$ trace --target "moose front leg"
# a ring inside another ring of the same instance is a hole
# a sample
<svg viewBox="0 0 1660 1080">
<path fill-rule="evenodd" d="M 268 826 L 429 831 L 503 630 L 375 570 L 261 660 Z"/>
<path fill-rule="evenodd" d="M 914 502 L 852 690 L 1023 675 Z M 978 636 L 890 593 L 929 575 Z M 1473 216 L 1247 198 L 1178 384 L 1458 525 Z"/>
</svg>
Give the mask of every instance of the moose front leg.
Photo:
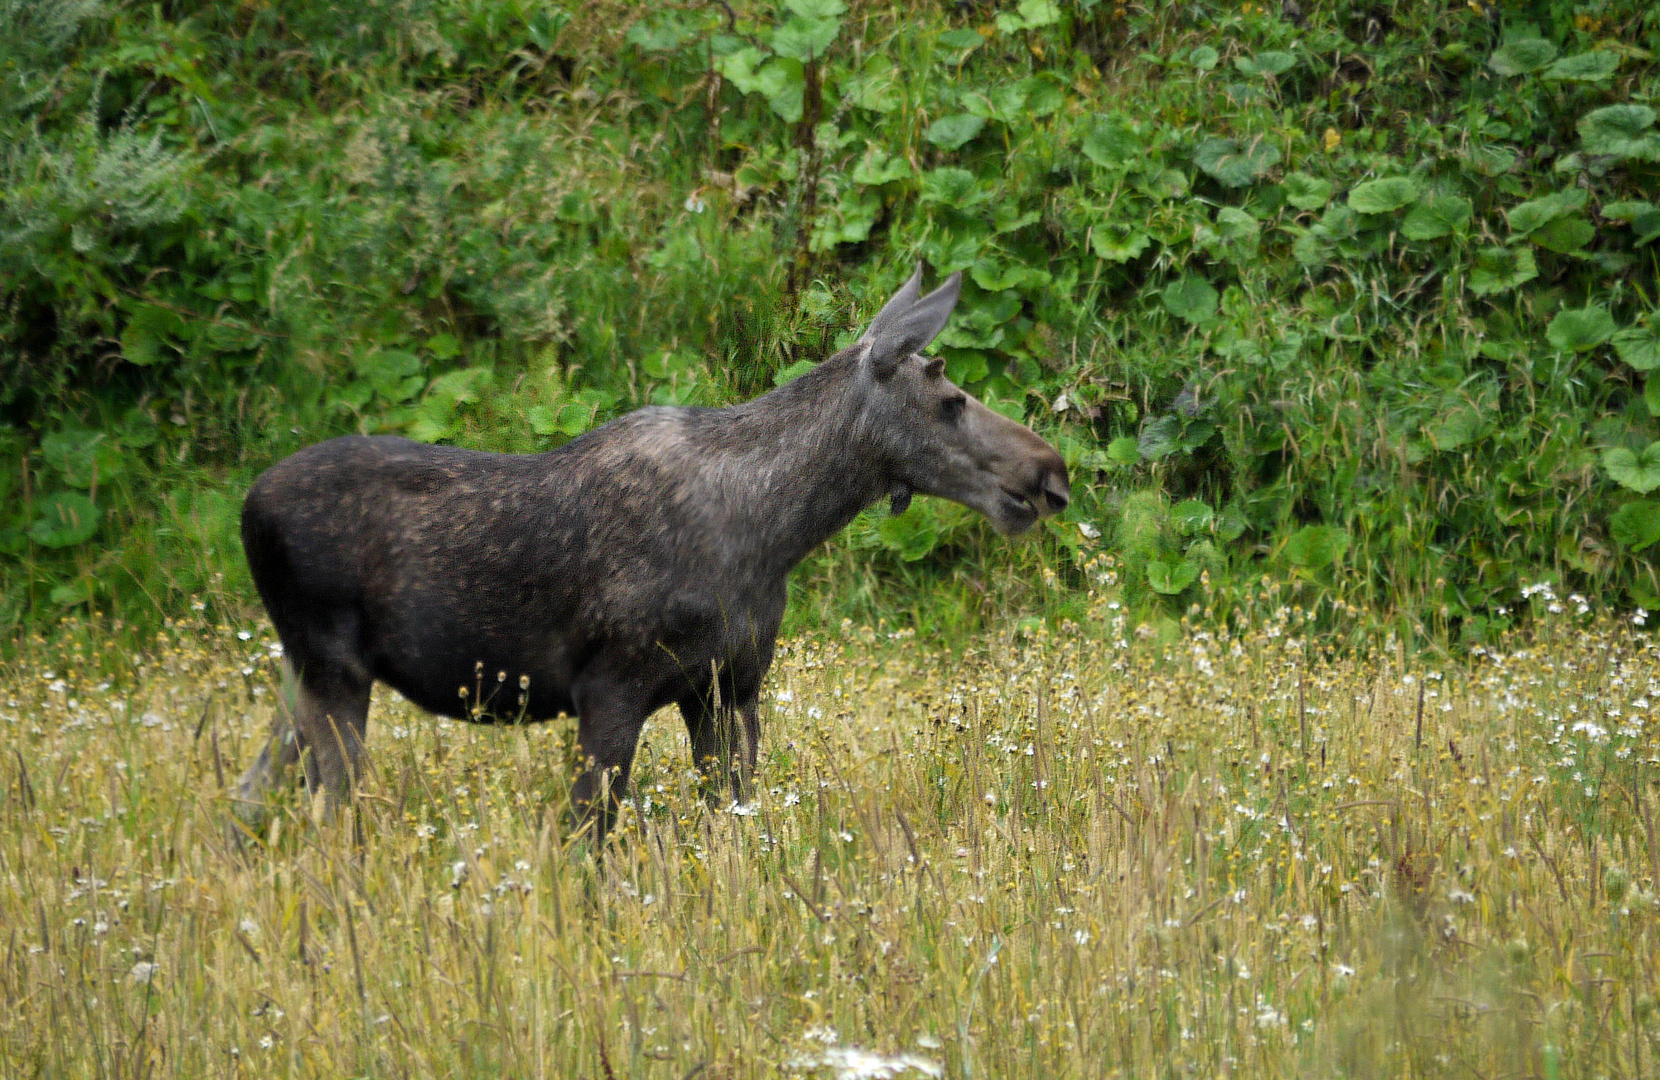
<svg viewBox="0 0 1660 1080">
<path fill-rule="evenodd" d="M 678 703 L 688 729 L 693 762 L 703 775 L 703 793 L 706 801 L 715 806 L 723 793 L 728 792 L 739 802 L 747 802 L 751 793 L 758 754 L 759 728 L 757 704 L 754 700 L 740 705 L 735 709 L 724 704 L 717 707 L 707 694 L 698 693 L 681 699 Z"/>
<path fill-rule="evenodd" d="M 627 687 L 604 684 L 589 684 L 572 693 L 579 711 L 578 732 L 578 755 L 583 767 L 572 786 L 571 796 L 574 825 L 580 828 L 592 822 L 596 844 L 602 844 L 615 821 L 622 797 L 626 790 L 639 736 L 648 712 L 644 705 Z"/>
</svg>

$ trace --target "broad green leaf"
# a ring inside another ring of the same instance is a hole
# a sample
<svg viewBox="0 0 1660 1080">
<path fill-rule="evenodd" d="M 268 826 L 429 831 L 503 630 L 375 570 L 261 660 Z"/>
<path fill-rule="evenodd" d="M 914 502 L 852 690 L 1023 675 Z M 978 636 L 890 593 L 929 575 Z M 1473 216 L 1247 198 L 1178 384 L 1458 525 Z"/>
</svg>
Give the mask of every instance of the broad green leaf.
<svg viewBox="0 0 1660 1080">
<path fill-rule="evenodd" d="M 1322 525 L 1309 525 L 1298 529 L 1288 538 L 1284 550 L 1286 557 L 1293 565 L 1310 571 L 1322 569 L 1339 559 L 1348 546 L 1349 536 L 1343 529 Z"/>
<path fill-rule="evenodd" d="M 1600 213 L 1606 219 L 1629 223 L 1658 210 L 1654 204 L 1643 200 L 1627 200 L 1607 203 L 1601 207 Z"/>
<path fill-rule="evenodd" d="M 87 496 L 76 492 L 59 492 L 39 501 L 35 506 L 39 516 L 29 531 L 29 537 L 42 546 L 56 549 L 75 546 L 89 540 L 97 531 L 99 511 Z"/>
<path fill-rule="evenodd" d="M 1647 327 L 1633 327 L 1618 331 L 1612 335 L 1611 341 L 1620 359 L 1636 370 L 1649 372 L 1660 368 L 1660 319 L 1652 319 Z"/>
<path fill-rule="evenodd" d="M 534 405 L 525 410 L 525 416 L 532 429 L 537 435 L 550 436 L 559 433 L 558 419 L 559 415 L 559 406 Z"/>
<path fill-rule="evenodd" d="M 1202 45 L 1193 49 L 1189 57 L 1189 61 L 1194 68 L 1201 71 L 1208 71 L 1214 69 L 1219 61 L 1219 53 L 1215 48 L 1207 45 Z"/>
<path fill-rule="evenodd" d="M 422 363 L 414 353 L 398 349 L 380 349 L 361 354 L 354 365 L 359 375 L 366 379 L 378 394 L 387 401 L 395 403 L 406 401 L 425 387 L 427 381 L 420 374 Z"/>
<path fill-rule="evenodd" d="M 1531 250 L 1525 247 L 1486 247 L 1477 252 L 1477 261 L 1467 280 L 1469 290 L 1480 297 L 1510 290 L 1536 277 L 1537 267 Z"/>
<path fill-rule="evenodd" d="M 1301 232 L 1293 243 L 1292 254 L 1296 261 L 1303 266 L 1312 268 L 1326 265 L 1329 261 L 1332 253 L 1329 238 L 1322 229 L 1316 227 Z"/>
<path fill-rule="evenodd" d="M 725 80 L 742 94 L 759 93 L 769 97 L 783 88 L 782 71 L 773 71 L 765 53 L 753 46 L 747 46 L 731 53 L 717 61 L 716 66 Z"/>
<path fill-rule="evenodd" d="M 1595 227 L 1584 217 L 1578 214 L 1554 220 L 1531 234 L 1529 238 L 1536 245 L 1561 254 L 1569 254 L 1583 249 L 1595 236 Z"/>
<path fill-rule="evenodd" d="M 1191 535 L 1208 530 L 1215 520 L 1215 512 L 1207 503 L 1197 499 L 1188 499 L 1177 503 L 1170 511 L 1171 520 L 1186 534 Z"/>
<path fill-rule="evenodd" d="M 186 324 L 179 316 L 163 308 L 148 304 L 139 304 L 133 310 L 121 335 L 122 356 L 129 362 L 139 366 L 149 366 L 167 361 L 177 355 L 177 346 L 170 339 L 185 332 Z"/>
<path fill-rule="evenodd" d="M 1245 210 L 1232 206 L 1220 208 L 1217 212 L 1216 227 L 1218 233 L 1224 240 L 1236 242 L 1253 238 L 1260 234 L 1260 223 Z"/>
<path fill-rule="evenodd" d="M 1026 29 L 1033 29 L 1053 24 L 1060 20 L 1061 14 L 1059 6 L 1051 0 L 1021 0 L 1016 12 L 999 14 L 994 21 L 999 32 L 1006 35 Z"/>
<path fill-rule="evenodd" d="M 955 151 L 977 136 L 983 128 L 985 121 L 981 117 L 966 113 L 959 113 L 941 118 L 930 125 L 924 137 L 930 142 L 948 151 Z"/>
<path fill-rule="evenodd" d="M 1619 66 L 1619 58 L 1614 52 L 1602 50 L 1594 50 L 1556 60 L 1546 69 L 1541 78 L 1549 81 L 1558 81 L 1596 83 L 1607 81 L 1615 74 Z"/>
<path fill-rule="evenodd" d="M 782 88 L 766 96 L 768 105 L 774 114 L 789 123 L 798 123 L 803 115 L 805 84 L 804 65 L 799 59 L 781 56 L 772 58 L 763 70 L 763 75 L 769 86 L 775 82 Z"/>
<path fill-rule="evenodd" d="M 1164 307 L 1172 314 L 1190 323 L 1199 323 L 1209 318 L 1215 311 L 1219 302 L 1219 293 L 1205 278 L 1197 274 L 1187 273 L 1160 291 Z"/>
<path fill-rule="evenodd" d="M 1081 144 L 1081 151 L 1095 164 L 1107 169 L 1124 169 L 1140 163 L 1143 151 L 1135 123 L 1127 118 L 1115 114 L 1099 117 Z"/>
<path fill-rule="evenodd" d="M 1138 463 L 1141 459 L 1138 440 L 1130 436 L 1121 436 L 1110 441 L 1107 448 L 1107 457 L 1121 465 L 1132 466 Z"/>
<path fill-rule="evenodd" d="M 1582 209 L 1587 203 L 1587 194 L 1583 189 L 1569 188 L 1517 205 L 1506 212 L 1506 220 L 1513 232 L 1523 235 L 1528 234 L 1552 221 Z"/>
<path fill-rule="evenodd" d="M 1286 51 L 1271 50 L 1260 53 L 1250 59 L 1251 74 L 1280 75 L 1291 69 L 1296 63 L 1295 55 Z"/>
<path fill-rule="evenodd" d="M 1391 177 L 1364 182 L 1355 186 L 1349 193 L 1348 204 L 1355 211 L 1368 214 L 1390 213 L 1408 205 L 1418 199 L 1420 192 L 1416 183 L 1408 177 Z"/>
<path fill-rule="evenodd" d="M 1180 170 L 1173 168 L 1159 168 L 1150 172 L 1142 173 L 1132 173 L 1132 182 L 1136 190 L 1156 200 L 1165 201 L 1181 198 L 1187 194 L 1191 186 L 1188 176 Z"/>
<path fill-rule="evenodd" d="M 1651 417 L 1660 417 L 1660 376 L 1649 375 L 1644 382 L 1644 402 Z"/>
<path fill-rule="evenodd" d="M 1285 176 L 1281 183 L 1288 203 L 1299 209 L 1312 211 L 1322 208 L 1329 202 L 1334 187 L 1329 181 L 1298 172 L 1293 172 Z"/>
<path fill-rule="evenodd" d="M 1427 424 L 1423 429 L 1432 446 L 1438 451 L 1446 452 L 1464 447 L 1474 440 L 1480 429 L 1480 416 L 1473 408 L 1459 407 Z"/>
<path fill-rule="evenodd" d="M 40 456 L 68 486 L 83 489 L 116 478 L 125 472 L 125 461 L 118 446 L 104 433 L 75 429 L 70 429 L 48 434 L 40 443 Z"/>
<path fill-rule="evenodd" d="M 966 169 L 949 166 L 928 171 L 922 176 L 920 197 L 923 202 L 936 202 L 962 211 L 988 200 L 992 194 L 990 184 L 983 185 L 973 173 Z"/>
<path fill-rule="evenodd" d="M 1511 76 L 1525 74 L 1538 70 L 1551 62 L 1557 56 L 1557 48 L 1550 42 L 1542 38 L 1530 38 L 1512 41 L 1502 46 L 1489 57 L 1488 66 L 1497 73 L 1504 76 Z"/>
<path fill-rule="evenodd" d="M 970 272 L 971 277 L 977 285 L 989 292 L 1001 292 L 1005 290 L 1018 289 L 1032 285 L 1040 287 L 1048 281 L 1047 272 L 1015 262 L 1005 264 L 982 256 L 974 265 Z"/>
<path fill-rule="evenodd" d="M 1457 196 L 1428 196 L 1413 207 L 1402 221 L 1401 232 L 1408 240 L 1425 241 L 1449 235 L 1471 220 L 1472 204 L 1469 199 Z"/>
<path fill-rule="evenodd" d="M 1646 130 L 1655 122 L 1656 112 L 1650 106 L 1631 104 L 1616 104 L 1599 109 L 1587 114 L 1578 121 L 1577 126 L 1585 153 L 1626 157 L 1646 157 L 1653 153 L 1656 143 L 1654 135 Z"/>
<path fill-rule="evenodd" d="M 1060 6 L 1051 0 L 1020 0 L 1017 10 L 1027 28 L 1035 28 L 1058 23 L 1062 16 Z"/>
<path fill-rule="evenodd" d="M 771 43 L 774 52 L 782 56 L 805 62 L 823 57 L 841 30 L 841 20 L 833 18 L 813 18 L 791 17 L 774 30 Z"/>
<path fill-rule="evenodd" d="M 996 207 L 993 214 L 993 231 L 1000 234 L 1017 231 L 1040 220 L 1042 215 L 1036 210 L 1022 210 L 1018 204 L 1013 202 L 1003 202 Z"/>
<path fill-rule="evenodd" d="M 1273 144 L 1261 136 L 1246 143 L 1236 139 L 1211 137 L 1201 142 L 1194 152 L 1195 165 L 1227 187 L 1241 187 L 1247 185 L 1264 175 L 1281 160 L 1280 150 Z"/>
<path fill-rule="evenodd" d="M 1092 227 L 1090 233 L 1090 248 L 1099 258 L 1112 262 L 1123 263 L 1139 257 L 1152 241 L 1148 233 L 1136 227 L 1117 223 L 1102 223 Z"/>
<path fill-rule="evenodd" d="M 1149 585 L 1157 592 L 1164 595 L 1176 595 L 1188 588 L 1199 576 L 1200 568 L 1197 564 L 1186 560 L 1176 563 L 1163 560 L 1155 560 L 1147 563 L 1146 574 Z"/>
<path fill-rule="evenodd" d="M 989 363 L 984 353 L 976 350 L 956 350 L 947 360 L 946 372 L 949 379 L 958 386 L 970 386 L 984 380 L 989 374 Z"/>
<path fill-rule="evenodd" d="M 1660 504 L 1647 500 L 1636 500 L 1620 507 L 1610 518 L 1611 533 L 1615 540 L 1633 553 L 1641 551 L 1660 540 Z"/>
<path fill-rule="evenodd" d="M 983 44 L 985 40 L 976 30 L 968 28 L 960 28 L 941 33 L 937 40 L 944 47 L 954 50 L 965 50 L 978 47 Z"/>
<path fill-rule="evenodd" d="M 936 546 L 940 533 L 938 520 L 931 513 L 910 513 L 899 516 L 887 516 L 878 525 L 876 531 L 884 547 L 898 554 L 904 561 L 913 562 L 926 557 Z"/>
<path fill-rule="evenodd" d="M 1517 157 L 1516 151 L 1504 146 L 1493 144 L 1473 146 L 1467 153 L 1465 159 L 1471 172 L 1484 177 L 1494 177 L 1507 174 L 1515 168 Z"/>
<path fill-rule="evenodd" d="M 1143 428 L 1137 441 L 1137 448 L 1140 456 L 1150 461 L 1157 461 L 1181 449 L 1182 424 L 1180 416 L 1166 415 L 1147 423 Z"/>
<path fill-rule="evenodd" d="M 805 19 L 834 19 L 846 13 L 847 5 L 841 0 L 786 0 L 785 6 L 793 13 Z"/>
<path fill-rule="evenodd" d="M 1051 75 L 1044 74 L 1031 76 L 1021 81 L 1019 85 L 1025 99 L 1024 116 L 1016 119 L 1036 118 L 1047 116 L 1059 110 L 1065 104 L 1065 86 L 1056 78 Z"/>
<path fill-rule="evenodd" d="M 1553 318 L 1547 328 L 1547 340 L 1557 349 L 1576 352 L 1586 351 L 1609 339 L 1616 331 L 1616 324 L 1605 308 L 1595 304 L 1579 309 L 1564 309 Z"/>
<path fill-rule="evenodd" d="M 444 331 L 428 339 L 426 343 L 426 348 L 437 360 L 444 361 L 452 359 L 462 352 L 460 342 L 451 334 Z"/>
<path fill-rule="evenodd" d="M 428 399 L 437 399 L 447 402 L 452 406 L 478 402 L 481 389 L 489 384 L 493 375 L 488 367 L 472 367 L 453 370 L 433 379 L 427 390 Z"/>
<path fill-rule="evenodd" d="M 829 212 L 822 215 L 815 224 L 809 248 L 816 252 L 832 250 L 837 244 L 862 242 L 867 239 L 881 209 L 881 199 L 876 193 L 864 190 L 849 189 Z"/>
<path fill-rule="evenodd" d="M 989 239 L 989 231 L 982 225 L 976 222 L 954 230 L 944 230 L 933 233 L 923 244 L 922 253 L 939 274 L 947 274 L 960 270 L 966 270 L 974 264 Z"/>
<path fill-rule="evenodd" d="M 53 587 L 48 594 L 49 602 L 61 607 L 70 607 L 89 602 L 94 596 L 94 584 L 92 579 L 83 577 L 72 582 Z"/>
<path fill-rule="evenodd" d="M 406 436 L 416 441 L 430 444 L 439 442 L 452 436 L 455 430 L 455 424 L 452 418 L 446 417 L 437 412 L 430 412 L 424 406 L 405 430 Z"/>
<path fill-rule="evenodd" d="M 1646 494 L 1660 487 L 1660 441 L 1651 444 L 1639 455 L 1627 447 L 1615 447 L 1604 450 L 1602 454 L 1602 464 L 1608 475 L 1622 486 L 1639 494 Z"/>
<path fill-rule="evenodd" d="M 890 155 L 886 150 L 872 144 L 850 176 L 855 183 L 875 186 L 909 178 L 914 175 L 914 169 L 904 156 Z"/>
<path fill-rule="evenodd" d="M 678 48 L 695 33 L 675 12 L 665 12 L 648 21 L 642 21 L 633 25 L 624 37 L 626 42 L 647 51 L 669 52 Z"/>
</svg>

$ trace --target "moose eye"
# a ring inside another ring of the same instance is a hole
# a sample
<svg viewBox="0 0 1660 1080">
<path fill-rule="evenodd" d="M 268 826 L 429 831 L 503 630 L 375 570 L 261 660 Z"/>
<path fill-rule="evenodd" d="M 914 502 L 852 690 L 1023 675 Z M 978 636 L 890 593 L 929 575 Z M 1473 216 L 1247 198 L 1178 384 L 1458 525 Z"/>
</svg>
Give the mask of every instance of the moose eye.
<svg viewBox="0 0 1660 1080">
<path fill-rule="evenodd" d="M 949 423 L 954 423 L 961 419 L 966 407 L 966 397 L 960 395 L 945 399 L 941 402 L 940 409 L 942 419 Z"/>
</svg>

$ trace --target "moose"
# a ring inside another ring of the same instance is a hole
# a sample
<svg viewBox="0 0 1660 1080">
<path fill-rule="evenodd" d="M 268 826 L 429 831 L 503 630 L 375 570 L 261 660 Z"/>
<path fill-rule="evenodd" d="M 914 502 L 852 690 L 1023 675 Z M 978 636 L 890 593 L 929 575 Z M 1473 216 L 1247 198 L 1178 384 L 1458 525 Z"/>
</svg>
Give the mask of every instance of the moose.
<svg viewBox="0 0 1660 1080">
<path fill-rule="evenodd" d="M 744 800 L 757 763 L 759 697 L 786 605 L 787 575 L 810 551 L 883 496 L 902 514 L 915 492 L 942 497 L 978 510 L 1004 535 L 1017 534 L 1069 504 L 1069 480 L 1061 455 L 1034 432 L 988 408 L 945 378 L 943 360 L 921 354 L 944 327 L 959 298 L 960 273 L 923 297 L 921 264 L 856 341 L 799 377 L 755 399 L 726 408 L 646 407 L 622 416 L 545 453 L 524 455 L 479 452 L 392 437 L 342 436 L 299 451 L 258 476 L 245 498 L 240 531 L 253 579 L 281 642 L 295 692 L 236 791 L 240 813 L 257 821 L 265 789 L 301 760 L 307 788 L 333 812 L 361 771 L 371 686 L 378 679 L 431 713 L 487 722 L 576 717 L 580 768 L 570 793 L 577 820 L 603 841 L 625 790 L 639 734 L 649 714 L 673 702 L 680 708 L 706 791 L 730 790 Z"/>
</svg>

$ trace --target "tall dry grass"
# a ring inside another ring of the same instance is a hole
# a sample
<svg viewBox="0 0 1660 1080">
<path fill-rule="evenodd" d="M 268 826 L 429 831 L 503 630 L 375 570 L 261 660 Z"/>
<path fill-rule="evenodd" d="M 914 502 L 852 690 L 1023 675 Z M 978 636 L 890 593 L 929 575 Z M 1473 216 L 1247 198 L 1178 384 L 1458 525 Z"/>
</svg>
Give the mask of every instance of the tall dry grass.
<svg viewBox="0 0 1660 1080">
<path fill-rule="evenodd" d="M 784 644 L 768 696 L 759 799 L 712 811 L 699 801 L 678 719 L 666 713 L 648 724 L 631 805 L 602 864 L 570 842 L 562 819 L 569 726 L 492 729 L 433 719 L 383 694 L 371 715 L 372 776 L 354 808 L 366 840 L 313 822 L 299 793 L 283 795 L 264 843 L 237 857 L 225 844 L 226 785 L 254 751 L 278 694 L 264 627 L 174 625 L 124 682 L 97 681 L 91 651 L 39 655 L 0 682 L 0 1073 L 10 1076 L 505 1076 L 706 1078 L 748 1076 L 1642 1076 L 1657 1069 L 1656 728 L 1660 671 L 1648 636 L 1544 595 L 1534 635 L 1447 665 L 1323 652 L 1302 611 L 1271 607 L 1234 633 L 1128 627 L 1102 594 L 1091 625 L 1011 630 L 947 655 L 912 637 L 866 631 Z"/>
</svg>

